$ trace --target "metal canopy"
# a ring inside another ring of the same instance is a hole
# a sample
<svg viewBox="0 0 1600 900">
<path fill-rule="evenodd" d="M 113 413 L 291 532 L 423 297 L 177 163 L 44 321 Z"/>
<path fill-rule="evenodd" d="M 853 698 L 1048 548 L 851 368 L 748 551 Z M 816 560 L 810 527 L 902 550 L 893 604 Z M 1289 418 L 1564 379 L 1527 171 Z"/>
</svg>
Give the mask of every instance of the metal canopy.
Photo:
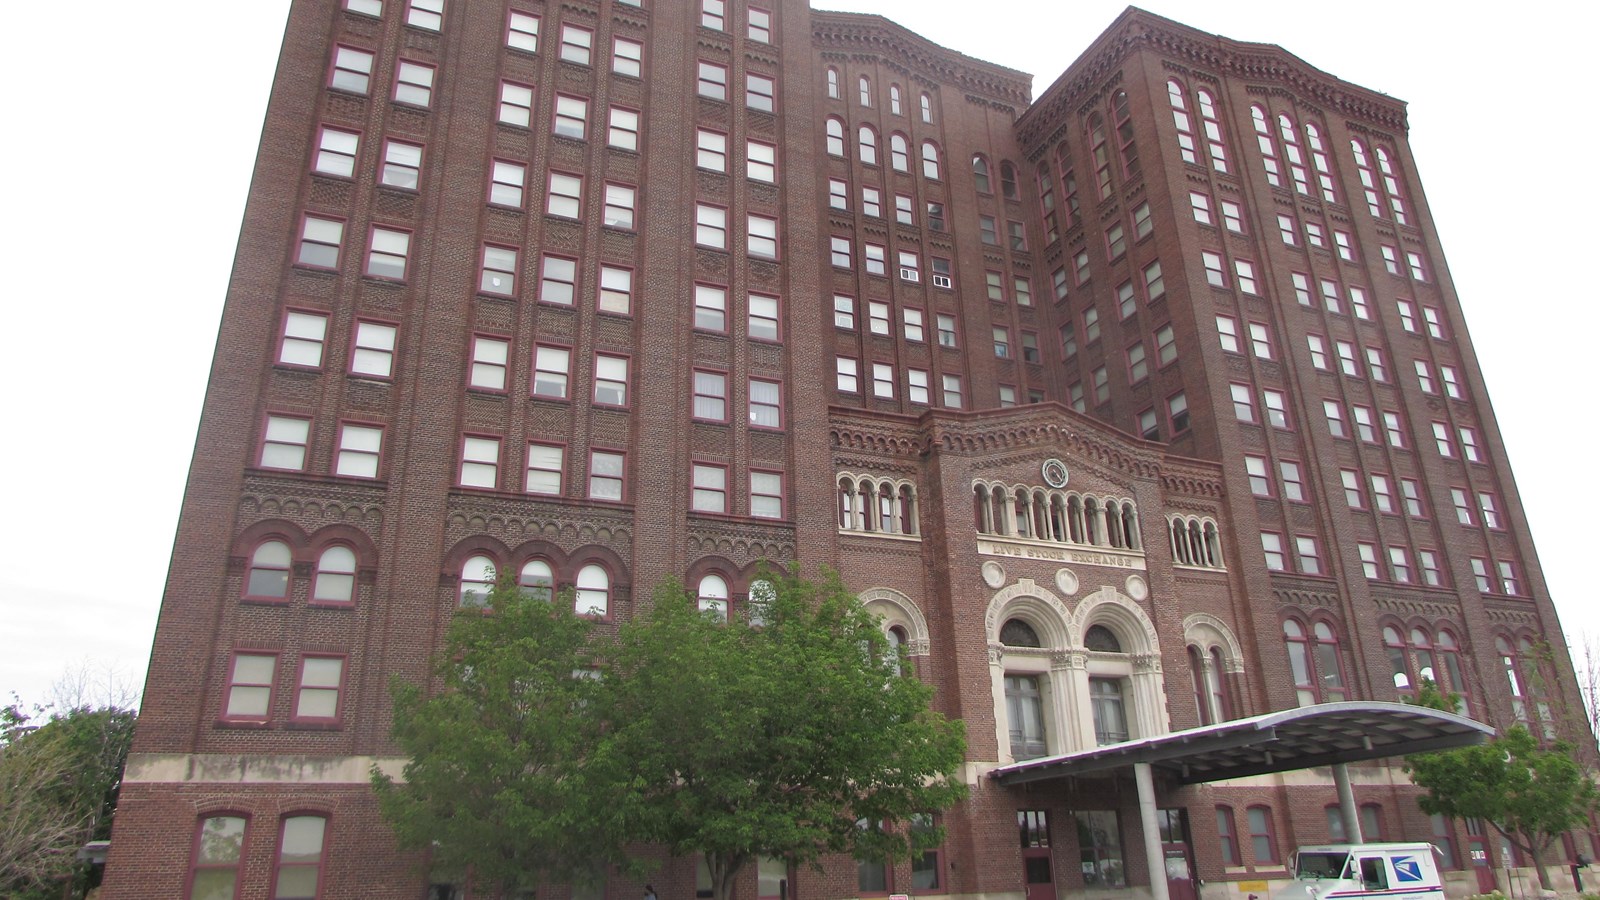
<svg viewBox="0 0 1600 900">
<path fill-rule="evenodd" d="M 1352 701 L 1309 706 L 1070 753 L 1019 762 L 993 770 L 990 775 L 1006 786 L 1101 772 L 1147 763 L 1178 784 L 1191 784 L 1455 748 L 1482 743 L 1495 732 L 1490 726 L 1452 713 L 1400 703 Z"/>
</svg>

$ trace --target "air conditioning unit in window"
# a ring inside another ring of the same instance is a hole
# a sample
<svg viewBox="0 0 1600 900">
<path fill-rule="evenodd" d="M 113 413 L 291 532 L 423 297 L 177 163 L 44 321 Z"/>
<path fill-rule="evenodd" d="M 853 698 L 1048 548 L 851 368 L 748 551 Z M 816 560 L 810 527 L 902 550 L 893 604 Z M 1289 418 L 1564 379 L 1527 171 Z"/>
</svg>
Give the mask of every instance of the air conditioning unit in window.
<svg viewBox="0 0 1600 900">
<path fill-rule="evenodd" d="M 902 266 L 899 270 L 901 279 L 910 282 L 918 282 L 920 277 L 918 269 Z"/>
<path fill-rule="evenodd" d="M 932 276 L 932 285 L 937 288 L 950 289 L 952 285 L 951 277 L 947 275 L 939 275 L 937 274 Z"/>
</svg>

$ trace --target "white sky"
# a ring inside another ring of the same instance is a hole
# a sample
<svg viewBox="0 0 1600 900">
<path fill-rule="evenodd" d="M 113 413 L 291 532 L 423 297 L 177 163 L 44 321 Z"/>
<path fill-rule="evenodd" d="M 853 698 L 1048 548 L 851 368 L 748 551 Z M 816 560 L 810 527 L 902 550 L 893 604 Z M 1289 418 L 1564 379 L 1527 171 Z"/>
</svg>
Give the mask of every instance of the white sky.
<svg viewBox="0 0 1600 900">
<path fill-rule="evenodd" d="M 167 0 L 157 5 L 91 0 L 11 4 L 7 17 L 14 40 L 0 59 L 8 124 L 0 144 L 0 271 L 9 322 L 0 357 L 0 418 L 12 438 L 0 447 L 0 693 L 40 702 L 65 671 L 86 667 L 142 685 L 215 336 L 289 0 Z M 1577 401 L 1600 315 L 1582 262 L 1596 249 L 1593 216 L 1600 203 L 1593 164 L 1574 165 L 1595 152 L 1595 115 L 1579 91 L 1592 80 L 1590 39 L 1600 22 L 1594 4 L 1349 1 L 1336 3 L 1150 1 L 1145 8 L 1209 32 L 1279 44 L 1319 69 L 1409 102 L 1412 146 L 1507 444 L 1552 594 L 1574 644 L 1581 631 L 1600 636 L 1600 608 L 1583 588 L 1580 560 L 1593 551 L 1594 478 L 1576 476 L 1575 458 L 1600 431 Z M 1119 2 L 1048 0 L 817 0 L 825 8 L 880 13 L 946 47 L 1036 74 L 1036 96 L 1124 9 Z"/>
</svg>

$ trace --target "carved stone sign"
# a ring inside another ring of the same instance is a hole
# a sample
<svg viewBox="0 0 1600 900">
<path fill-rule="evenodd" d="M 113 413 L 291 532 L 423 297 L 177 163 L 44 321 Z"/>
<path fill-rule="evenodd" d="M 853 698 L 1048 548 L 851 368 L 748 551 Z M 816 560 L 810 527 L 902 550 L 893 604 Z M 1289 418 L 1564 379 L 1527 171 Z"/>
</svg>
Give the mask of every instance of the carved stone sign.
<svg viewBox="0 0 1600 900">
<path fill-rule="evenodd" d="M 1143 571 L 1147 568 L 1143 556 L 1109 549 L 1081 549 L 1046 543 L 980 537 L 977 541 L 978 552 L 982 555 L 1043 560 L 1064 563 L 1137 570 Z"/>
</svg>

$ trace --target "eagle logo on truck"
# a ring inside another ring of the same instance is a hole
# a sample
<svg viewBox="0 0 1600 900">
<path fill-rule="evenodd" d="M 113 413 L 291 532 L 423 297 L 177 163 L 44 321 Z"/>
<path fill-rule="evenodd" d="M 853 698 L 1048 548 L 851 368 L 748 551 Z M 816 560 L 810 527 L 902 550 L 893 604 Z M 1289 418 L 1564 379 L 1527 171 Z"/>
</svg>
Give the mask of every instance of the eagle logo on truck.
<svg viewBox="0 0 1600 900">
<path fill-rule="evenodd" d="M 1397 883 L 1414 883 L 1423 881 L 1422 867 L 1416 858 L 1411 856 L 1396 856 L 1391 859 Z"/>
</svg>

